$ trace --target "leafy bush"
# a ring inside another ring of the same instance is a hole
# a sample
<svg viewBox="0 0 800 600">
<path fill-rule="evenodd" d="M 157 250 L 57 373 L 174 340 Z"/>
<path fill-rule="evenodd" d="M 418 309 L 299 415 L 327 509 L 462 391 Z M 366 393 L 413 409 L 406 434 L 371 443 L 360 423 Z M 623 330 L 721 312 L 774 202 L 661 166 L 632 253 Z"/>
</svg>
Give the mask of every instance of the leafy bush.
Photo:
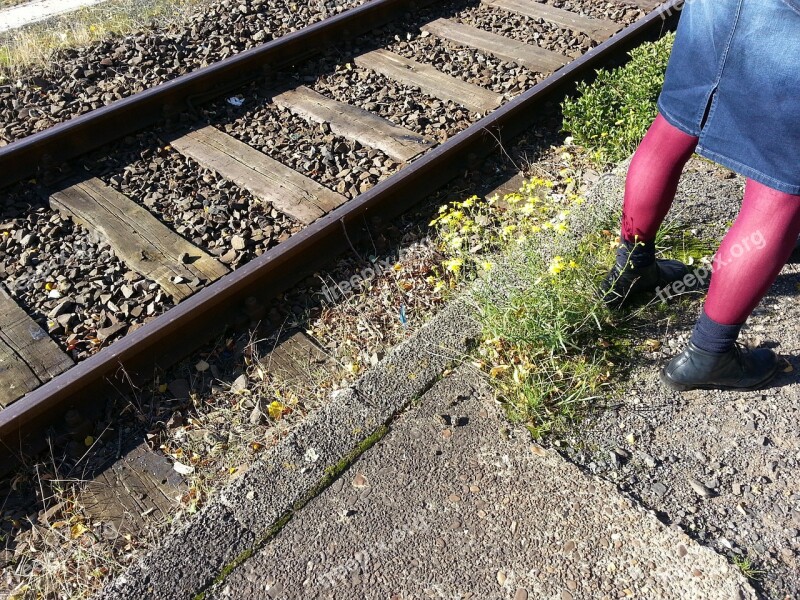
<svg viewBox="0 0 800 600">
<path fill-rule="evenodd" d="M 563 129 L 571 133 L 576 143 L 590 149 L 594 161 L 601 164 L 617 162 L 626 158 L 634 151 L 657 114 L 656 102 L 664 81 L 664 75 L 674 39 L 674 34 L 670 34 L 655 42 L 646 43 L 629 52 L 631 59 L 625 66 L 612 70 L 599 70 L 595 82 L 578 84 L 578 97 L 568 98 L 562 104 L 564 119 Z"/>
</svg>

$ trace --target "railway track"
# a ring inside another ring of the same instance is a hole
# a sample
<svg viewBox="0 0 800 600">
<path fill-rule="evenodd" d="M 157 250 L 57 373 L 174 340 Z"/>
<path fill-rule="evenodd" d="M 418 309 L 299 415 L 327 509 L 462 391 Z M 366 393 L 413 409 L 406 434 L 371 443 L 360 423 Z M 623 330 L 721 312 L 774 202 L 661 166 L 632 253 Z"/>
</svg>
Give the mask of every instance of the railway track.
<svg viewBox="0 0 800 600">
<path fill-rule="evenodd" d="M 360 7 L 0 148 L 0 185 L 6 188 L 6 204 L 29 198 L 31 176 L 47 204 L 34 217 L 47 223 L 78 225 L 102 251 L 88 256 L 125 272 L 127 284 L 106 292 L 62 277 L 28 291 L 22 303 L 16 287 L 0 293 L 0 453 L 7 470 L 14 455 L 37 449 L 47 428 L 58 433 L 68 409 L 93 412 L 93 400 L 112 385 L 145 379 L 155 366 L 166 367 L 230 325 L 260 319 L 258 307 L 348 247 L 368 229 L 390 219 L 457 175 L 497 144 L 528 126 L 548 97 L 665 26 L 675 2 L 638 1 L 647 15 L 628 25 L 603 17 L 603 5 L 579 12 L 532 0 L 476 0 L 433 9 L 427 1 L 373 0 Z M 12 225 L 0 223 L 1 242 L 18 249 L 30 269 L 49 260 L 36 254 L 39 238 L 16 234 Z M 317 130 L 317 137 L 300 154 L 274 141 L 270 133 L 287 120 L 301 131 Z M 339 63 L 303 71 L 302 63 L 333 48 L 338 47 Z M 436 57 L 460 52 L 467 58 L 463 72 L 448 74 Z M 197 172 L 188 193 L 166 175 L 174 168 Z M 116 154 L 114 144 L 133 135 L 139 151 Z M 393 94 L 405 94 L 405 107 L 390 103 Z M 420 111 L 414 102 L 421 97 L 431 112 Z M 189 209 L 192 199 L 200 208 L 201 219 Z M 429 61 L 419 60 L 420 49 L 430 52 Z M 546 40 L 567 39 L 560 49 Z M 384 103 L 374 82 L 382 84 Z M 305 72 L 302 82 L 291 75 Z"/>
</svg>

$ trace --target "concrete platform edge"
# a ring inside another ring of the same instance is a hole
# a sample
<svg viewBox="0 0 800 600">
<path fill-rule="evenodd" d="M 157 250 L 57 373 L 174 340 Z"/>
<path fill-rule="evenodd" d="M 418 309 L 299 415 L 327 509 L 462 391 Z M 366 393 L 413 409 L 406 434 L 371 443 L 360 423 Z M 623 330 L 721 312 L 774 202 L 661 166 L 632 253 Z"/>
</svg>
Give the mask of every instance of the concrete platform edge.
<svg viewBox="0 0 800 600">
<path fill-rule="evenodd" d="M 167 535 L 160 545 L 107 585 L 96 597 L 103 600 L 140 599 L 164 599 L 175 600 L 196 598 L 235 564 L 269 538 L 278 525 L 309 499 L 311 493 L 321 491 L 327 478 L 344 467 L 343 461 L 354 459 L 358 449 L 410 402 L 424 394 L 447 368 L 465 357 L 471 341 L 479 335 L 480 328 L 464 300 L 455 300 L 356 382 L 353 387 L 334 393 L 329 403 L 297 426 L 269 455 L 224 489 L 189 521 Z"/>
</svg>

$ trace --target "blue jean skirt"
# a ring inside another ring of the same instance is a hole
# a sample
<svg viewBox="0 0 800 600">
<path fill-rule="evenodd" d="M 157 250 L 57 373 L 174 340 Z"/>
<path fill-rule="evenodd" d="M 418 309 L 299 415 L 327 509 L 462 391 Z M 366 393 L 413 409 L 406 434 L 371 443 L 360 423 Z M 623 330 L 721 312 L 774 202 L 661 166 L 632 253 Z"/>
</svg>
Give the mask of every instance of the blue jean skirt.
<svg viewBox="0 0 800 600">
<path fill-rule="evenodd" d="M 774 189 L 791 194 L 800 195 L 800 0 L 688 0 L 683 6 L 674 46 L 668 65 L 665 81 L 658 103 L 659 112 L 669 123 L 688 134 L 699 138 L 697 153 Z"/>
</svg>

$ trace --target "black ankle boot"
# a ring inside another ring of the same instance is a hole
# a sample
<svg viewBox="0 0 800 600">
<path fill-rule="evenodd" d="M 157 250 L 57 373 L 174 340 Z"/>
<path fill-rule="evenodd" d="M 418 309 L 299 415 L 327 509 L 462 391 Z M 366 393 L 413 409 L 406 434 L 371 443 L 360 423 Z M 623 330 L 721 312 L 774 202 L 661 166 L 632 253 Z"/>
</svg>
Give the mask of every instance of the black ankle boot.
<svg viewBox="0 0 800 600">
<path fill-rule="evenodd" d="M 686 265 L 676 260 L 655 260 L 647 266 L 635 266 L 632 260 L 618 252 L 617 261 L 601 283 L 599 289 L 602 298 L 607 305 L 614 306 L 622 306 L 634 296 L 644 292 L 655 292 L 657 288 L 666 286 L 685 277 L 689 271 Z"/>
<path fill-rule="evenodd" d="M 750 390 L 759 388 L 772 378 L 779 367 L 777 357 L 773 351 L 766 348 L 750 349 L 737 343 L 731 350 L 724 353 L 707 352 L 689 342 L 687 348 L 668 363 L 661 371 L 661 381 L 672 389 L 679 391 L 698 389 Z"/>
</svg>

